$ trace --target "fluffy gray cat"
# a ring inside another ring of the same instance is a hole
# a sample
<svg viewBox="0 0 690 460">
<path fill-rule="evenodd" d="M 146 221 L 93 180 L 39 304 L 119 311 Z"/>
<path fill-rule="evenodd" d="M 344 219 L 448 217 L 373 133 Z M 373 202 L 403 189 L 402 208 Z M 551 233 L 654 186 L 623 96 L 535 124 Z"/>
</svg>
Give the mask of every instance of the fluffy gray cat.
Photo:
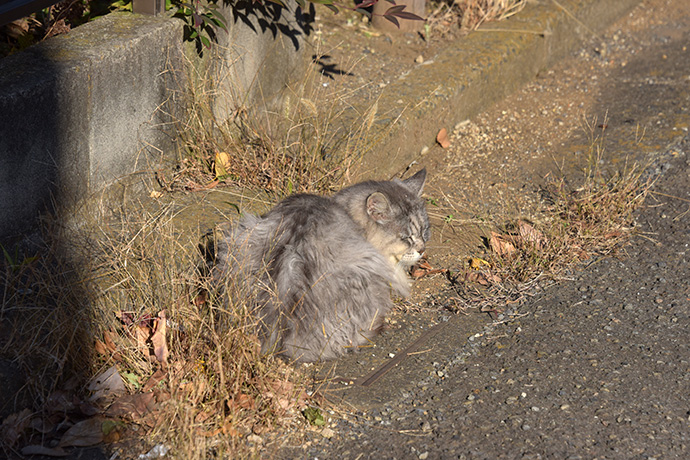
<svg viewBox="0 0 690 460">
<path fill-rule="evenodd" d="M 333 358 L 369 342 L 382 326 L 383 319 L 392 307 L 391 292 L 404 296 L 409 293 L 409 283 L 405 270 L 419 260 L 430 235 L 427 212 L 421 196 L 427 173 L 422 170 L 406 180 L 362 182 L 342 190 L 332 197 L 299 194 L 288 197 L 263 216 L 244 215 L 235 226 L 228 224 L 218 229 L 215 240 L 215 278 L 219 280 L 227 276 L 253 301 L 260 323 L 260 336 L 263 352 L 276 352 L 295 361 L 308 362 Z"/>
</svg>

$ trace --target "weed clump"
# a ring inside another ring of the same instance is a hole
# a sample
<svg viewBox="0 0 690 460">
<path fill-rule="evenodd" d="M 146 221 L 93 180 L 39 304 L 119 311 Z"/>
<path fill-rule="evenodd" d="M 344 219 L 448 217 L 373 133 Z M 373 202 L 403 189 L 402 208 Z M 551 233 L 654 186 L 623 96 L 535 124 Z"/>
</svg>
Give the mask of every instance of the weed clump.
<svg viewBox="0 0 690 460">
<path fill-rule="evenodd" d="M 174 129 L 180 145 L 180 161 L 174 171 L 157 175 L 160 183 L 165 190 L 203 190 L 225 184 L 263 191 L 278 197 L 300 192 L 326 193 L 343 184 L 365 151 L 372 147 L 368 135 L 376 115 L 376 103 L 362 114 L 360 126 L 347 127 L 347 133 L 339 125 L 344 109 L 346 96 L 341 94 L 323 94 L 326 89 L 310 90 L 316 86 L 310 82 L 315 73 L 286 92 L 283 96 L 280 107 L 247 107 L 244 99 L 231 93 L 233 85 L 225 85 L 226 76 L 218 75 L 222 66 L 203 68 L 187 63 L 186 83 L 178 86 L 186 89 L 177 98 L 184 100 L 185 112 L 174 120 Z"/>
<path fill-rule="evenodd" d="M 428 27 L 432 32 L 444 34 L 455 31 L 468 32 L 476 29 L 481 25 L 487 22 L 504 20 L 521 11 L 527 4 L 527 0 L 440 0 L 431 2 L 430 11 L 427 21 Z"/>
<path fill-rule="evenodd" d="M 543 208 L 530 219 L 514 218 L 504 223 L 489 221 L 482 225 L 484 253 L 472 257 L 455 272 L 446 272 L 456 295 L 456 304 L 462 308 L 478 306 L 482 311 L 504 311 L 507 305 L 518 303 L 536 289 L 566 278 L 579 264 L 615 254 L 633 234 L 636 228 L 634 211 L 643 204 L 653 185 L 653 180 L 645 178 L 644 169 L 634 165 L 608 175 L 601 167 L 601 146 L 593 143 L 589 163 L 579 184 L 574 186 L 563 178 L 548 178 L 541 190 Z"/>
<path fill-rule="evenodd" d="M 217 292 L 217 286 L 208 286 L 195 270 L 201 254 L 176 230 L 170 206 L 154 213 L 130 211 L 120 222 L 99 223 L 82 240 L 71 232 L 68 239 L 56 233 L 40 249 L 38 258 L 29 258 L 2 264 L 0 318 L 5 332 L 0 338 L 0 363 L 15 363 L 26 377 L 26 384 L 11 406 L 2 409 L 9 414 L 0 430 L 0 447 L 6 453 L 61 455 L 75 446 L 88 446 L 102 443 L 128 457 L 161 445 L 181 459 L 248 455 L 253 445 L 260 445 L 264 434 L 277 426 L 295 423 L 308 398 L 298 372 L 283 361 L 261 354 L 247 295 L 225 285 L 228 296 L 200 295 L 199 292 Z"/>
</svg>

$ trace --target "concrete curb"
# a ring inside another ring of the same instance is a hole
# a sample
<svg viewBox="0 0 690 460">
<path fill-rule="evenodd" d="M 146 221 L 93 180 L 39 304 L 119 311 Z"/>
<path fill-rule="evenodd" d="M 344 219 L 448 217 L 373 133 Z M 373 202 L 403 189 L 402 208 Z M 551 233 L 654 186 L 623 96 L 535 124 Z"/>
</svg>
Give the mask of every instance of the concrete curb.
<svg viewBox="0 0 690 460">
<path fill-rule="evenodd" d="M 171 60 L 181 61 L 181 48 L 175 45 L 182 33 L 182 24 L 170 19 L 115 13 L 103 17 L 76 29 L 68 35 L 55 37 L 0 61 L 0 206 L 0 236 L 20 233 L 36 225 L 37 216 L 46 209 L 71 204 L 95 189 L 148 165 L 148 160 L 172 144 L 159 127 L 169 121 L 168 110 L 159 110 L 169 97 L 170 75 L 163 71 Z"/>
<path fill-rule="evenodd" d="M 443 127 L 451 131 L 456 123 L 471 117 L 511 93 L 581 44 L 585 39 L 599 33 L 638 4 L 642 0 L 558 0 L 548 0 L 535 4 L 529 4 L 523 11 L 506 21 L 488 24 L 457 41 L 427 64 L 421 64 L 388 86 L 378 101 L 378 112 L 382 118 L 376 124 L 381 147 L 364 159 L 364 166 L 371 177 L 386 177 L 394 175 L 414 160 L 420 161 L 422 148 L 434 146 L 436 133 Z"/>
</svg>

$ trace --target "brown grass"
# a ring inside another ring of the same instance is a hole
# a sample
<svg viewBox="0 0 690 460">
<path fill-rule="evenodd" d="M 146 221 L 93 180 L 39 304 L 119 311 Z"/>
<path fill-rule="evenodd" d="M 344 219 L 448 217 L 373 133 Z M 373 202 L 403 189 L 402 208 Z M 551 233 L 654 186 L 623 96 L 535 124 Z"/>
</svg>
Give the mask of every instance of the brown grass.
<svg viewBox="0 0 690 460">
<path fill-rule="evenodd" d="M 297 192 L 326 193 L 343 184 L 373 141 L 368 137 L 376 114 L 376 103 L 363 114 L 359 126 L 341 127 L 336 124 L 348 104 L 346 95 L 334 93 L 310 81 L 316 76 L 316 71 L 308 72 L 306 79 L 289 88 L 280 108 L 258 107 L 248 108 L 245 101 L 226 93 L 217 82 L 221 80 L 216 70 L 196 67 L 188 64 L 185 91 L 177 97 L 186 100 L 187 112 L 175 121 L 175 129 L 181 145 L 180 161 L 177 170 L 159 176 L 161 184 L 168 190 L 198 190 L 225 184 L 261 190 L 278 197 Z M 219 99 L 233 107 L 229 116 L 218 115 L 215 101 Z M 343 134 L 344 128 L 351 132 Z"/>
<path fill-rule="evenodd" d="M 7 333 L 0 337 L 1 359 L 17 363 L 29 380 L 14 402 L 14 414 L 26 414 L 27 423 L 12 430 L 0 428 L 0 446 L 6 454 L 21 452 L 28 445 L 51 447 L 61 442 L 68 451 L 74 441 L 67 441 L 70 428 L 95 420 L 103 421 L 103 429 L 88 433 L 122 455 L 134 457 L 159 443 L 173 450 L 175 458 L 250 457 L 265 433 L 285 424 L 304 423 L 300 413 L 308 400 L 301 377 L 294 368 L 276 358 L 261 355 L 247 296 L 231 285 L 225 286 L 228 296 L 198 296 L 198 288 L 206 282 L 195 272 L 201 256 L 189 236 L 177 229 L 170 206 L 153 213 L 132 207 L 116 221 L 95 223 L 79 232 L 61 235 L 59 231 L 47 232 L 46 243 L 37 247 L 41 257 L 2 265 L 0 318 Z M 106 390 L 94 382 L 114 365 L 115 379 L 123 383 L 123 392 Z M 35 430 L 38 425 L 55 427 L 46 433 Z M 217 286 L 205 286 L 209 292 L 218 292 Z M 98 391 L 105 391 L 97 400 L 92 397 Z"/>
<path fill-rule="evenodd" d="M 601 168 L 603 138 L 592 139 L 588 163 L 579 181 L 570 182 L 562 178 L 548 178 L 541 192 L 542 209 L 529 218 L 509 217 L 500 222 L 488 219 L 480 231 L 484 236 L 485 252 L 471 257 L 468 263 L 450 276 L 452 285 L 459 296 L 458 300 L 463 307 L 476 306 L 486 311 L 502 311 L 507 305 L 516 304 L 540 287 L 565 278 L 583 263 L 613 255 L 630 239 L 636 228 L 634 213 L 644 202 L 654 182 L 644 178 L 644 169 L 637 164 L 625 166 L 622 171 L 606 172 Z"/>
<path fill-rule="evenodd" d="M 492 21 L 498 21 L 506 19 L 522 10 L 526 4 L 526 0 L 441 0 L 431 2 L 427 22 L 432 33 L 439 33 L 443 34 L 454 31 L 468 32 L 477 28 L 484 23 Z"/>
</svg>

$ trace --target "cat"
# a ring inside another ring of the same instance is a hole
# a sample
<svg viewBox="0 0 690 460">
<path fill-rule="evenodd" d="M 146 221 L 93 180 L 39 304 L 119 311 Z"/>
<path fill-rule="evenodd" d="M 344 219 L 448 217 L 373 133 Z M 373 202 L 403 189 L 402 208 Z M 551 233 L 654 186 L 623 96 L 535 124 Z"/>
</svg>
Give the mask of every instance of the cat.
<svg viewBox="0 0 690 460">
<path fill-rule="evenodd" d="M 427 171 L 423 169 L 406 180 L 368 181 L 345 188 L 331 197 L 303 194 L 290 195 L 261 217 L 245 213 L 236 225 L 228 223 L 216 229 L 214 279 L 230 279 L 247 298 L 252 298 L 259 319 L 262 353 L 275 352 L 295 362 L 309 362 L 337 358 L 347 351 L 369 343 L 382 326 L 384 317 L 392 307 L 391 293 L 403 296 L 409 295 L 409 279 L 405 271 L 419 260 L 430 237 L 428 216 L 421 196 Z"/>
</svg>

